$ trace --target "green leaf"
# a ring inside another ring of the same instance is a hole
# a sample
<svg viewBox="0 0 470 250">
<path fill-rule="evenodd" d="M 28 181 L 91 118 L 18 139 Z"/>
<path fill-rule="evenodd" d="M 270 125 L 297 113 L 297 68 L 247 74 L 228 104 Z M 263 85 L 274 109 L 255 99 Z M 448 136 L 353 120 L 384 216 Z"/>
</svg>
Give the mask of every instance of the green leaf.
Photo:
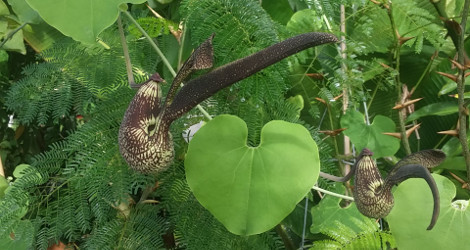
<svg viewBox="0 0 470 250">
<path fill-rule="evenodd" d="M 441 116 L 449 115 L 458 112 L 458 104 L 456 103 L 451 102 L 448 102 L 444 103 L 435 103 L 425 106 L 414 112 L 408 117 L 406 121 L 408 122 L 419 119 L 421 117 L 434 115 Z"/>
<path fill-rule="evenodd" d="M 437 16 L 433 14 L 424 6 L 419 4 L 422 1 L 395 0 L 393 3 L 393 18 L 399 35 L 403 37 L 408 37 L 413 38 L 404 44 L 405 46 L 414 47 L 416 53 L 420 53 L 423 46 L 423 40 L 425 39 L 431 43 L 435 47 L 439 47 L 440 44 L 444 43 L 443 36 L 439 36 L 441 26 L 438 25 Z M 435 11 L 432 8 L 431 11 Z"/>
<path fill-rule="evenodd" d="M 8 8 L 6 4 L 2 1 L 1 3 L 0 1 L 0 16 L 9 15 L 10 13 Z"/>
<path fill-rule="evenodd" d="M 441 149 L 446 155 L 447 156 L 444 162 L 440 164 L 437 168 L 440 169 L 446 169 L 455 170 L 466 171 L 465 160 L 463 156 L 462 155 L 462 146 L 459 139 L 455 137 L 452 137 L 443 145 Z M 468 140 L 468 134 L 467 136 L 467 142 Z"/>
<path fill-rule="evenodd" d="M 317 146 L 307 130 L 303 126 L 282 121 L 271 121 L 262 128 L 261 134 L 260 145 L 256 147 L 250 147 L 246 145 L 248 132 L 245 122 L 236 116 L 226 115 L 221 115 L 210 121 L 197 132 L 190 143 L 185 161 L 187 180 L 189 185 L 198 201 L 214 215 L 230 232 L 241 235 L 250 235 L 264 232 L 274 227 L 290 213 L 316 182 L 319 174 L 319 158 Z"/>
<path fill-rule="evenodd" d="M 94 43 L 98 35 L 105 29 L 110 26 L 116 21 L 120 11 L 119 6 L 123 3 L 132 3 L 136 4 L 145 2 L 145 0 L 102 0 L 98 1 L 92 0 L 73 1 L 63 0 L 26 0 L 31 7 L 39 13 L 39 14 L 47 23 L 56 28 L 64 34 L 78 41 L 86 43 Z"/>
<path fill-rule="evenodd" d="M 457 89 L 457 84 L 456 82 L 444 77 L 447 81 L 447 83 L 442 86 L 438 93 L 438 97 L 439 96 L 451 93 L 452 92 Z M 467 86 L 470 85 L 470 80 L 469 78 L 465 78 L 465 82 L 463 83 Z"/>
<path fill-rule="evenodd" d="M 23 31 L 19 30 L 3 45 L 2 49 L 10 51 L 12 51 L 20 53 L 24 55 L 26 54 L 26 50 L 23 39 Z M 10 25 L 9 23 L 8 28 L 8 29 L 7 29 L 3 35 L 3 39 L 4 39 L 19 26 L 15 24 Z M 7 21 L 1 20 L 0 22 L 9 22 Z"/>
<path fill-rule="evenodd" d="M 2 45 L 1 49 L 11 51 L 18 52 L 22 54 L 26 54 L 26 49 L 23 40 L 23 34 L 22 30 L 16 30 L 20 25 L 18 20 L 16 16 L 11 15 L 8 8 L 4 2 L 0 2 L 0 40 L 9 39 Z"/>
<path fill-rule="evenodd" d="M 468 207 L 468 201 L 460 200 L 452 202 L 456 192 L 455 186 L 451 181 L 444 177 L 439 175 L 433 174 L 440 193 L 440 215 L 434 228 L 430 231 L 426 230 L 432 215 L 433 203 L 432 195 L 426 182 L 420 179 L 410 179 L 400 184 L 394 193 L 395 201 L 395 205 L 391 212 L 387 218 L 392 232 L 395 237 L 398 249 L 466 249 L 470 244 L 470 240 L 467 229 L 470 228 L 470 211 Z"/>
<path fill-rule="evenodd" d="M 365 221 L 366 220 L 373 221 L 375 220 L 366 217 L 359 212 L 354 202 L 343 208 L 340 206 L 341 198 L 336 197 L 328 195 L 320 201 L 318 205 L 312 208 L 311 212 L 312 216 L 312 224 L 310 230 L 313 233 L 319 233 L 327 231 L 336 223 L 333 222 L 337 221 L 345 225 L 350 228 L 356 233 L 362 232 L 362 228 L 357 225 L 357 220 Z M 344 184 L 336 183 L 336 192 L 343 194 L 345 189 L 343 185 Z"/>
<path fill-rule="evenodd" d="M 14 12 L 20 21 L 22 22 L 31 24 L 32 23 L 37 24 L 41 22 L 41 19 L 37 12 L 32 9 L 26 2 L 26 0 L 8 0 L 8 2 L 11 6 Z"/>
<path fill-rule="evenodd" d="M 439 165 L 438 169 L 444 169 L 455 170 L 466 171 L 465 160 L 463 156 L 455 156 L 451 157 L 447 157 L 445 161 Z"/>
<path fill-rule="evenodd" d="M 451 137 L 442 147 L 441 150 L 445 153 L 447 157 L 457 156 L 462 155 L 462 146 L 459 139 L 455 137 Z M 467 141 L 469 140 L 469 136 L 467 136 Z"/>
<path fill-rule="evenodd" d="M 24 175 L 24 171 L 30 168 L 31 168 L 31 166 L 27 164 L 21 164 L 17 166 L 16 165 L 14 172 L 13 170 L 13 175 L 15 178 L 19 178 L 23 176 Z"/>
<path fill-rule="evenodd" d="M 161 4 L 168 4 L 174 1 L 172 0 L 155 0 Z"/>
<path fill-rule="evenodd" d="M 312 222 L 311 214 L 309 213 L 305 214 L 305 198 L 304 200 L 298 203 L 293 211 L 282 221 L 282 225 L 286 227 L 294 233 L 299 236 L 302 237 L 303 232 L 304 228 L 304 220 L 306 220 L 306 225 L 310 225 Z M 317 237 L 309 231 L 307 230 L 305 233 L 304 237 L 307 239 L 314 239 Z M 311 210 L 312 201 L 309 201 L 307 205 L 308 205 L 307 210 Z"/>
<path fill-rule="evenodd" d="M 288 0 L 279 0 L 275 1 L 264 1 L 262 2 L 262 6 L 271 17 L 274 20 L 284 25 L 288 22 L 292 15 L 294 14 L 291 8 Z"/>
<path fill-rule="evenodd" d="M 400 146 L 399 139 L 393 137 L 388 135 L 384 135 L 385 132 L 395 132 L 395 124 L 390 118 L 383 116 L 377 115 L 370 126 L 365 123 L 364 117 L 360 112 L 353 110 L 349 110 L 341 119 L 340 123 L 342 128 L 348 128 L 343 133 L 351 138 L 351 140 L 359 150 L 367 148 L 374 152 L 374 156 L 377 158 L 394 155 L 398 150 Z"/>
<path fill-rule="evenodd" d="M 289 97 L 287 100 L 287 102 L 291 103 L 295 108 L 296 110 L 296 117 L 299 118 L 300 118 L 301 112 L 304 107 L 304 100 L 302 96 L 303 95 L 297 95 L 295 96 Z"/>
<path fill-rule="evenodd" d="M 438 95 L 439 96 L 447 94 L 457 89 L 457 83 L 453 81 L 448 81 L 448 83 L 447 83 L 439 90 Z"/>
<path fill-rule="evenodd" d="M 32 249 L 33 237 L 34 231 L 34 227 L 30 220 L 20 220 L 14 227 L 13 231 L 9 234 L 5 234 L 0 240 L 0 249 L 8 249 L 23 250 Z"/>
<path fill-rule="evenodd" d="M 35 51 L 40 52 L 48 48 L 56 41 L 64 37 L 65 37 L 62 33 L 45 22 L 43 21 L 38 24 L 27 25 L 23 30 L 24 40 L 28 42 L 28 43 Z"/>
<path fill-rule="evenodd" d="M 316 249 L 380 249 L 386 245 L 390 248 L 395 248 L 395 242 L 393 236 L 387 232 L 379 231 L 379 225 L 376 221 L 361 214 L 357 209 L 356 205 L 352 203 L 343 208 L 339 205 L 342 199 L 327 195 L 317 206 L 311 209 L 312 215 L 312 225 L 310 229 L 313 233 L 321 233 L 330 237 L 331 239 L 315 241 L 311 250 Z M 340 193 L 344 193 L 344 185 L 336 182 L 336 192 Z"/>
<path fill-rule="evenodd" d="M 305 33 L 305 32 L 322 30 L 322 26 L 323 22 L 321 19 L 321 16 L 317 14 L 314 10 L 310 9 L 306 9 L 297 12 L 293 15 L 287 24 L 286 27 L 289 31 L 291 31 L 297 34 Z"/>
</svg>

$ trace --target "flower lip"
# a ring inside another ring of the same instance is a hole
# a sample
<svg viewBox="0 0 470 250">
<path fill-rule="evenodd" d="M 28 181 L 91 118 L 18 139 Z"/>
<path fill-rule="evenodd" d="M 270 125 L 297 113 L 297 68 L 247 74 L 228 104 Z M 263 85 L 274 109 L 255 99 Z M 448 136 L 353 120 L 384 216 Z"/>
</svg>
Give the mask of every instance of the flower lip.
<svg viewBox="0 0 470 250">
<path fill-rule="evenodd" d="M 152 75 L 149 80 L 151 80 L 157 82 L 164 82 L 166 81 L 162 78 L 161 77 L 158 73 L 156 73 Z"/>
<path fill-rule="evenodd" d="M 373 154 L 374 153 L 369 150 L 370 149 L 364 148 L 362 152 L 362 155 L 365 156 L 372 156 Z"/>
</svg>

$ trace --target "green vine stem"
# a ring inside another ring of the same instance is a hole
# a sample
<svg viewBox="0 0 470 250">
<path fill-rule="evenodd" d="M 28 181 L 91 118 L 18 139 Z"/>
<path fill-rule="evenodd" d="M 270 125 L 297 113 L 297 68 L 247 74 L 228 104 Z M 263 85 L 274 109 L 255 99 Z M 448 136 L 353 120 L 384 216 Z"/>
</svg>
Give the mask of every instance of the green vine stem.
<svg viewBox="0 0 470 250">
<path fill-rule="evenodd" d="M 292 240 L 286 230 L 282 224 L 278 224 L 275 228 L 276 233 L 280 236 L 284 244 L 286 250 L 293 250 L 297 249 L 292 241 Z"/>
<path fill-rule="evenodd" d="M 322 193 L 327 194 L 332 196 L 341 198 L 346 200 L 353 201 L 354 201 L 354 198 L 349 196 L 343 195 L 326 190 L 316 186 L 313 186 L 312 189 L 316 190 Z"/>
<path fill-rule="evenodd" d="M 395 70 L 397 73 L 395 77 L 395 80 L 397 92 L 397 101 L 400 103 L 403 97 L 402 85 L 399 72 L 400 68 L 400 54 L 402 43 L 400 35 L 393 16 L 392 3 L 393 2 L 389 1 L 387 12 L 391 23 L 392 31 L 395 40 L 394 57 Z M 406 132 L 405 122 L 406 118 L 406 109 L 400 109 L 398 114 L 400 131 L 402 144 L 407 155 L 411 155 L 411 150 Z"/>
<path fill-rule="evenodd" d="M 159 56 L 174 78 L 176 76 L 176 72 L 172 67 L 170 63 L 162 52 L 153 40 L 148 34 L 138 23 L 127 10 L 121 13 L 124 13 L 129 19 L 138 29 L 141 32 L 151 45 Z M 202 106 L 198 105 L 196 106 L 206 119 L 210 120 L 213 118 L 212 117 Z"/>
<path fill-rule="evenodd" d="M 128 79 L 128 82 L 131 87 L 135 84 L 135 80 L 134 80 L 131 62 L 128 48 L 124 32 L 121 19 L 121 16 L 120 13 L 117 20 L 119 32 L 125 60 L 126 66 L 127 75 Z"/>
<path fill-rule="evenodd" d="M 148 41 L 150 44 L 152 46 L 163 62 L 173 76 L 176 76 L 176 72 L 175 71 L 172 67 L 170 63 L 167 59 L 163 53 L 156 44 L 153 40 L 148 34 L 132 16 L 128 11 L 124 11 L 126 12 L 123 12 L 129 19 L 137 28 Z"/>
<path fill-rule="evenodd" d="M 467 177 L 470 181 L 470 154 L 468 145 L 467 140 L 467 132 L 466 123 L 467 125 L 466 116 L 466 107 L 464 98 L 465 86 L 465 67 L 459 67 L 457 82 L 459 114 L 459 121 L 460 125 L 459 134 L 459 139 L 461 143 L 466 165 L 467 173 Z M 465 36 L 466 24 L 469 10 L 470 0 L 465 0 L 463 12 L 462 11 L 461 30 L 457 49 L 458 53 L 458 64 L 465 66 L 465 46 L 464 48 Z"/>
</svg>

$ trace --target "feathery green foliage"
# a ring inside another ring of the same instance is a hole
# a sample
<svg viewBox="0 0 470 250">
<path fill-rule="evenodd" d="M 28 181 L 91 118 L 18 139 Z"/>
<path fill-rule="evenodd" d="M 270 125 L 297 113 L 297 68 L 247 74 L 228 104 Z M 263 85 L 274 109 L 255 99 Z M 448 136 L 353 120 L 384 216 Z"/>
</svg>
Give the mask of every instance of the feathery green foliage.
<svg viewBox="0 0 470 250">
<path fill-rule="evenodd" d="M 43 140 L 41 127 L 59 130 L 63 140 L 46 140 L 47 150 L 35 156 L 23 176 L 13 180 L 4 197 L 0 199 L 0 239 L 9 237 L 13 231 L 16 240 L 24 239 L 25 248 L 45 249 L 56 242 L 72 243 L 82 249 L 149 249 L 164 248 L 191 249 L 283 249 L 289 240 L 295 248 L 300 240 L 299 230 L 288 231 L 290 239 L 281 238 L 274 230 L 258 235 L 242 237 L 231 234 L 195 199 L 186 183 L 183 162 L 188 145 L 181 133 L 190 126 L 202 120 L 200 113 L 195 109 L 173 123 L 171 129 L 175 146 L 175 161 L 169 170 L 157 176 L 147 176 L 131 171 L 119 154 L 117 136 L 122 117 L 135 91 L 128 88 L 125 66 L 117 28 L 112 26 L 99 37 L 110 49 L 97 45 L 83 45 L 69 39 L 58 40 L 52 47 L 38 55 L 37 61 L 23 68 L 23 77 L 12 84 L 8 91 L 2 86 L 0 100 L 8 109 L 2 109 L 0 129 L 6 128 L 8 115 L 13 114 L 18 123 L 38 132 L 35 136 Z M 322 0 L 288 1 L 294 9 L 311 8 L 318 26 L 296 27 L 292 29 L 272 21 L 257 0 L 184 0 L 156 6 L 165 19 L 155 19 L 143 5 L 131 9 L 138 22 L 149 32 L 175 69 L 179 66 L 178 56 L 185 56 L 214 32 L 215 67 L 249 55 L 306 29 L 319 28 L 336 33 L 339 26 L 340 4 L 346 4 L 346 59 L 341 59 L 335 46 L 326 46 L 305 51 L 282 61 L 220 92 L 201 104 L 211 115 L 232 114 L 240 116 L 248 126 L 248 146 L 259 145 L 260 130 L 267 121 L 278 119 L 301 124 L 308 128 L 319 147 L 322 171 L 338 175 L 342 170 L 338 159 L 343 159 L 340 136 L 326 136 L 317 131 L 339 129 L 342 110 L 342 99 L 334 99 L 346 89 L 349 95 L 348 107 L 363 111 L 367 106 L 370 116 L 381 114 L 396 118 L 396 111 L 391 110 L 397 99 L 397 85 L 405 83 L 411 87 L 416 85 L 421 74 L 426 75 L 414 95 L 424 95 L 426 103 L 432 103 L 438 98 L 436 92 L 446 83 L 436 75 L 429 76 L 425 68 L 434 50 L 441 50 L 432 70 L 451 70 L 446 58 L 453 58 L 454 49 L 449 49 L 442 26 L 430 3 L 416 1 L 394 0 L 391 15 L 384 6 L 369 1 L 347 0 L 337 2 Z M 313 249 L 344 248 L 394 248 L 396 243 L 388 232 L 379 231 L 377 224 L 370 220 L 352 219 L 351 224 L 339 221 L 326 225 L 315 237 L 329 237 L 324 242 L 310 236 L 305 242 L 313 243 Z M 142 40 L 137 30 L 123 18 L 136 82 L 143 82 L 151 73 L 158 72 L 169 82 L 173 78 L 146 40 Z M 455 121 L 439 118 L 422 124 L 422 134 L 431 134 Z M 183 25 L 181 44 L 168 31 L 181 21 Z M 397 50 L 398 41 L 393 30 L 392 20 L 402 37 L 414 37 Z M 433 147 L 444 141 L 434 135 L 422 139 L 425 147 Z M 305 107 L 301 110 L 286 97 L 302 95 Z M 320 178 L 318 185 L 331 190 L 334 186 Z M 297 23 L 308 23 L 311 17 L 305 14 Z M 309 200 L 314 206 L 319 196 L 314 194 Z M 13 130 L 9 128 L 7 138 L 14 138 Z M 317 78 L 307 77 L 307 73 L 318 73 Z M 163 84 L 164 94 L 169 84 Z M 303 221 L 296 221 L 301 229 Z M 323 105 L 316 97 L 326 101 Z"/>
<path fill-rule="evenodd" d="M 334 221 L 327 230 L 326 228 L 321 232 L 332 238 L 330 240 L 316 241 L 311 249 L 390 249 L 396 247 L 394 239 L 390 233 L 381 231 L 377 231 L 377 225 L 369 220 L 365 220 L 363 221 L 353 218 L 354 223 L 361 229 L 360 233 L 355 232 L 354 230 L 338 221 Z"/>
<path fill-rule="evenodd" d="M 57 42 L 54 46 L 40 54 L 39 63 L 27 65 L 23 70 L 24 77 L 13 85 L 8 94 L 6 101 L 8 108 L 14 112 L 18 121 L 24 124 L 35 124 L 44 126 L 47 122 L 52 121 L 57 124 L 60 119 L 70 115 L 88 115 L 93 109 L 96 103 L 108 93 L 115 91 L 119 87 L 127 85 L 127 80 L 124 61 L 122 57 L 122 51 L 116 29 L 112 29 L 104 33 L 104 40 L 109 43 L 110 49 L 106 49 L 98 45 L 88 46 L 66 39 Z M 129 46 L 134 64 L 142 72 L 152 73 L 158 61 L 146 41 L 136 41 Z M 143 76 L 141 72 L 137 77 L 142 80 Z"/>
<path fill-rule="evenodd" d="M 5 226 L 0 234 L 6 235 L 20 227 L 24 221 L 30 221 L 34 225 L 32 246 L 41 250 L 59 241 L 70 242 L 87 249 L 133 248 L 152 249 L 163 247 L 167 240 L 164 235 L 174 238 L 178 247 L 193 249 L 219 249 L 229 247 L 235 248 L 278 249 L 282 247 L 282 240 L 272 232 L 248 237 L 242 237 L 231 234 L 206 210 L 195 200 L 186 183 L 181 160 L 187 144 L 181 136 L 182 131 L 196 118 L 183 118 L 173 124 L 172 128 L 177 156 L 173 167 L 158 177 L 158 187 L 155 192 L 147 192 L 155 184 L 156 178 L 136 173 L 129 169 L 119 154 L 117 136 L 121 118 L 135 92 L 127 88 L 127 80 L 116 28 L 104 32 L 102 39 L 112 48 L 107 50 L 97 46 L 86 46 L 67 40 L 58 43 L 40 55 L 41 62 L 26 67 L 23 71 L 24 76 L 9 92 L 8 99 L 9 107 L 21 123 L 43 125 L 51 122 L 60 123 L 63 116 L 83 115 L 84 123 L 80 125 L 63 140 L 53 144 L 47 151 L 36 156 L 27 173 L 15 181 L 1 203 L 4 209 L 0 213 L 0 222 Z M 191 27 L 191 37 L 195 45 L 216 30 L 215 51 L 218 65 L 243 57 L 279 41 L 279 37 L 270 19 L 260 6 L 252 2 L 207 1 L 201 4 L 201 9 L 187 9 L 192 2 L 183 2 L 186 12 L 187 27 Z M 283 95 L 287 89 L 287 63 L 275 65 L 206 103 L 210 112 L 214 114 L 227 113 L 239 114 L 246 120 L 250 129 L 250 140 L 253 145 L 258 144 L 260 128 L 268 121 L 274 119 L 296 120 L 296 108 L 284 100 Z M 131 58 L 138 81 L 143 81 L 146 73 L 150 73 L 161 66 L 147 43 L 134 34 L 127 37 Z M 162 29 L 162 23 L 142 20 L 151 31 Z M 169 40 L 163 34 L 158 40 L 163 51 Z M 198 14 L 213 16 L 208 20 L 198 20 Z M 215 19 L 220 25 L 227 21 L 229 26 L 220 27 L 212 26 Z M 235 32 L 231 31 L 231 24 L 237 24 Z M 140 200 L 143 193 L 147 193 L 145 200 Z"/>
<path fill-rule="evenodd" d="M 186 26 L 191 32 L 191 40 L 194 45 L 199 44 L 215 32 L 214 44 L 215 66 L 219 66 L 251 54 L 267 47 L 270 45 L 280 41 L 279 33 L 276 29 L 268 15 L 257 2 L 248 0 L 236 1 L 227 1 L 229 0 L 215 1 L 206 0 L 200 1 L 188 0 L 182 2 L 181 11 L 186 18 Z M 280 62 L 234 85 L 227 90 L 222 91 L 216 98 L 220 101 L 226 101 L 235 94 L 238 98 L 233 101 L 238 102 L 252 98 L 255 103 L 258 104 L 265 100 L 273 100 L 281 98 L 287 89 L 286 81 L 288 74 L 286 62 Z"/>
</svg>

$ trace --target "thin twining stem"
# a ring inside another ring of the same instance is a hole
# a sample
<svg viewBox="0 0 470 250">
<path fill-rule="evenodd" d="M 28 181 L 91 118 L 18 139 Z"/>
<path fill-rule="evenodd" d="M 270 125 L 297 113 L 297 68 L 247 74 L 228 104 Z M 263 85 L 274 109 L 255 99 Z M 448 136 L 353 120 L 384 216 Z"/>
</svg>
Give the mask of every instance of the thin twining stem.
<svg viewBox="0 0 470 250">
<path fill-rule="evenodd" d="M 121 15 L 119 15 L 117 20 L 120 37 L 123 50 L 124 57 L 125 59 L 128 82 L 131 87 L 134 85 L 135 85 L 135 81 L 133 75 L 132 67 L 130 59 L 129 52 L 123 28 L 121 19 Z"/>
<path fill-rule="evenodd" d="M 312 189 L 316 190 L 325 194 L 331 195 L 332 196 L 341 198 L 347 200 L 354 201 L 354 198 L 349 196 L 338 194 L 321 188 L 316 186 L 313 186 Z"/>
<path fill-rule="evenodd" d="M 169 62 L 162 52 L 153 40 L 148 34 L 138 23 L 132 16 L 129 12 L 125 11 L 123 12 L 129 19 L 139 30 L 146 38 L 162 60 L 165 65 L 168 69 L 174 78 L 177 75 L 176 71 L 174 70 Z M 198 104 L 197 106 L 196 106 L 199 110 L 206 118 L 207 119 L 211 121 L 212 117 L 203 107 Z"/>
</svg>

